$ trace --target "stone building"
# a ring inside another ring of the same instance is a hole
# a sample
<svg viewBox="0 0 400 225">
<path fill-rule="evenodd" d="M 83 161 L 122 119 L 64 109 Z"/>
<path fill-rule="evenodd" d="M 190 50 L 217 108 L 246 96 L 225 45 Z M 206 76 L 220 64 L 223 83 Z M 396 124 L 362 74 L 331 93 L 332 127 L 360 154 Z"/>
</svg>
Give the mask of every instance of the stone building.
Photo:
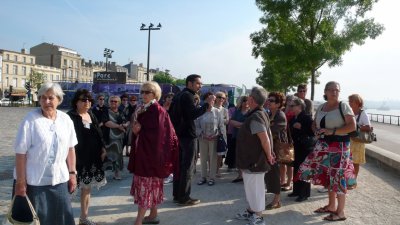
<svg viewBox="0 0 400 225">
<path fill-rule="evenodd" d="M 0 78 L 0 82 L 1 93 L 9 89 L 11 85 L 15 89 L 24 89 L 26 83 L 29 79 L 29 75 L 30 75 L 35 64 L 35 56 L 26 53 L 26 49 L 22 49 L 21 52 L 17 52 L 9 50 L 0 49 L 0 53 L 2 60 L 1 62 L 2 66 Z"/>
<path fill-rule="evenodd" d="M 146 72 L 147 74 L 147 68 L 144 67 L 142 63 L 138 64 L 133 64 L 135 63 L 131 62 L 130 63 L 124 66 L 124 67 L 128 69 L 128 79 L 126 80 L 133 82 L 145 82 L 147 81 L 147 77 Z M 150 75 L 149 77 L 150 81 L 153 80 L 154 75 L 158 72 L 158 69 L 154 70 L 155 69 L 150 69 L 149 74 Z"/>
</svg>

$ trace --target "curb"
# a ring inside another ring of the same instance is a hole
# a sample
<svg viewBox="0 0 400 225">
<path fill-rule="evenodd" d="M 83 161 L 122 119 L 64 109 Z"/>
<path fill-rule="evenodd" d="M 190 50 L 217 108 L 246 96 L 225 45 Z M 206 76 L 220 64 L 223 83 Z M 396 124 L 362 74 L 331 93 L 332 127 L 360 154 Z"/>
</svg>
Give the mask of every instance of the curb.
<svg viewBox="0 0 400 225">
<path fill-rule="evenodd" d="M 379 147 L 369 144 L 364 145 L 366 146 L 365 151 L 366 149 L 366 155 L 370 158 L 376 161 L 379 167 L 381 167 L 385 169 L 390 169 L 400 174 L 400 155 L 391 152 Z"/>
</svg>

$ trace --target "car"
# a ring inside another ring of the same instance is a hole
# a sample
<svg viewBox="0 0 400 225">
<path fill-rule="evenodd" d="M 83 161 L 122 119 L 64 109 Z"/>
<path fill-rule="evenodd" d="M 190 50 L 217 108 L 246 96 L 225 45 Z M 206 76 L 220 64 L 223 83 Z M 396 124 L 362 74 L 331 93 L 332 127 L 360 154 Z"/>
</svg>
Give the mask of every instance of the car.
<svg viewBox="0 0 400 225">
<path fill-rule="evenodd" d="M 9 106 L 10 102 L 9 98 L 2 98 L 0 101 L 0 106 Z"/>
</svg>

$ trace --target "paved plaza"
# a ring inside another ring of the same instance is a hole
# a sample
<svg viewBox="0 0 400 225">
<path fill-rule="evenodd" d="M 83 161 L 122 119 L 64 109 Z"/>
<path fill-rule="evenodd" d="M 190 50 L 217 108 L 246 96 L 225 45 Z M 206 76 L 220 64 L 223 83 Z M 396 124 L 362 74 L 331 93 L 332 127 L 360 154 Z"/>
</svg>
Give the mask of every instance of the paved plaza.
<svg viewBox="0 0 400 225">
<path fill-rule="evenodd" d="M 243 184 L 234 184 L 230 182 L 236 175 L 235 173 L 227 173 L 225 167 L 222 170 L 222 178 L 218 179 L 213 187 L 199 186 L 194 183 L 192 189 L 192 196 L 201 200 L 201 204 L 191 207 L 179 207 L 172 203 L 172 185 L 165 185 L 165 202 L 160 206 L 159 215 L 162 224 L 169 225 L 219 225 L 228 224 L 237 225 L 246 223 L 234 219 L 234 215 L 246 207 Z M 330 224 L 400 224 L 400 174 L 379 168 L 372 159 L 366 164 L 361 167 L 357 189 L 350 192 L 347 197 L 346 210 L 347 220 L 343 222 L 329 223 Z M 89 212 L 91 218 L 100 224 L 127 225 L 133 224 L 137 210 L 137 206 L 133 204 L 133 199 L 129 194 L 132 178 L 125 170 L 123 174 L 123 180 L 117 181 L 110 179 L 112 174 L 108 174 L 108 184 L 101 189 L 93 191 L 91 206 Z M 0 107 L 0 182 L 0 221 L 3 221 L 10 202 L 12 179 L 12 171 L 15 159 L 12 147 L 19 123 L 31 108 L 22 108 Z M 284 192 L 282 194 L 282 208 L 270 211 L 263 211 L 266 224 L 329 224 L 321 219 L 325 216 L 313 213 L 313 210 L 325 205 L 327 201 L 327 195 L 316 192 L 318 187 L 314 186 L 312 190 L 312 196 L 309 200 L 302 203 L 297 203 Z M 387 129 L 381 127 L 375 130 L 378 136 L 380 147 L 397 149 L 396 146 L 380 144 L 386 140 L 379 138 L 381 130 L 386 131 Z M 77 222 L 79 215 L 79 197 L 73 199 L 74 214 Z M 272 195 L 267 194 L 267 203 L 272 200 Z M 196 173 L 194 182 L 199 178 L 200 174 Z M 395 129 L 400 130 L 400 128 L 389 127 Z"/>
</svg>

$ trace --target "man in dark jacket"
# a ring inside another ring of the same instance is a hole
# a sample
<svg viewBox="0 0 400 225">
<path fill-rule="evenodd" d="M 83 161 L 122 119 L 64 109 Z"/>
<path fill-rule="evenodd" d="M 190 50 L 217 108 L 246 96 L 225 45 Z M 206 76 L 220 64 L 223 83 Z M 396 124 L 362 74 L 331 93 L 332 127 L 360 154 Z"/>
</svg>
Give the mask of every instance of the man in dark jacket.
<svg viewBox="0 0 400 225">
<path fill-rule="evenodd" d="M 216 98 L 212 95 L 206 99 L 206 103 L 200 108 L 196 108 L 194 104 L 194 96 L 200 89 L 202 85 L 200 75 L 193 74 L 186 77 L 186 88 L 185 88 L 173 98 L 170 108 L 170 117 L 175 129 L 179 142 L 179 176 L 174 175 L 173 190 L 174 202 L 175 202 L 182 206 L 188 206 L 198 204 L 201 200 L 190 198 L 191 187 L 191 183 L 193 172 L 195 165 L 195 157 L 197 150 L 195 127 L 194 120 L 206 112 L 207 108 L 211 107 L 209 103 Z"/>
</svg>

